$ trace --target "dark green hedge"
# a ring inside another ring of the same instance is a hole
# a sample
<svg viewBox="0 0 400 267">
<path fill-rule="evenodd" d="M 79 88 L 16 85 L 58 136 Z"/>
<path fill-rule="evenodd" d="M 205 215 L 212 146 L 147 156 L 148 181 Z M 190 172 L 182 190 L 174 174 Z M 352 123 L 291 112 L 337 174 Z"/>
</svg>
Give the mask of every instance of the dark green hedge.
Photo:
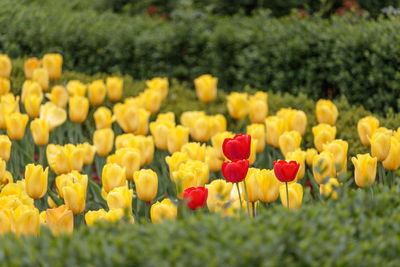
<svg viewBox="0 0 400 267">
<path fill-rule="evenodd" d="M 91 228 L 83 227 L 72 235 L 54 238 L 45 228 L 39 238 L 31 237 L 18 239 L 11 234 L 0 239 L 0 264 L 6 266 L 192 266 L 377 266 L 398 266 L 400 262 L 400 223 L 400 201 L 399 197 L 400 189 L 398 185 L 390 189 L 386 187 L 376 187 L 374 195 L 368 190 L 347 190 L 341 194 L 338 201 L 314 202 L 306 198 L 301 208 L 296 212 L 286 210 L 278 204 L 263 210 L 256 219 L 221 218 L 216 215 L 193 215 L 175 223 L 169 222 L 154 225 L 146 223 L 133 225 L 121 223 L 115 225 L 107 224 L 98 224 Z"/>
</svg>

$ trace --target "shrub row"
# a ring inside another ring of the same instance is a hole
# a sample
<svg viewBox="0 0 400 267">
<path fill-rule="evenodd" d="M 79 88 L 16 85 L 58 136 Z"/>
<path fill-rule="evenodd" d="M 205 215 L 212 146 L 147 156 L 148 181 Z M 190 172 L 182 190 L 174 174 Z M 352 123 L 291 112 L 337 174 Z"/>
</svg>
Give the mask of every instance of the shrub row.
<svg viewBox="0 0 400 267">
<path fill-rule="evenodd" d="M 10 234 L 3 237 L 0 246 L 0 265 L 9 266 L 128 266 L 286 266 L 375 266 L 379 265 L 396 266 L 400 264 L 399 234 L 400 206 L 400 187 L 396 185 L 390 189 L 386 187 L 375 187 L 373 197 L 369 190 L 344 190 L 337 201 L 316 202 L 306 198 L 299 211 L 289 211 L 276 204 L 262 210 L 255 219 L 223 218 L 217 215 L 194 214 L 176 222 L 167 222 L 154 225 L 147 223 L 133 225 L 121 222 L 117 224 L 96 224 L 92 227 L 83 227 L 69 236 L 52 237 L 48 229 L 43 229 L 39 237 L 24 237 L 20 239 Z"/>
<path fill-rule="evenodd" d="M 272 19 L 263 13 L 250 17 L 235 16 L 227 18 L 208 16 L 198 12 L 178 12 L 170 21 L 142 16 L 130 17 L 115 15 L 108 12 L 99 14 L 94 11 L 77 11 L 70 9 L 60 10 L 54 0 L 42 5 L 29 4 L 6 0 L 0 2 L 0 51 L 13 57 L 29 55 L 40 55 L 46 52 L 59 52 L 64 55 L 66 68 L 88 73 L 119 71 L 140 79 L 156 76 L 167 76 L 190 81 L 203 73 L 211 73 L 219 78 L 220 87 L 227 91 L 240 90 L 247 84 L 258 89 L 288 92 L 293 94 L 304 93 L 314 100 L 323 97 L 334 97 L 344 94 L 351 104 L 363 104 L 367 109 L 382 113 L 387 112 L 390 106 L 399 111 L 400 77 L 398 70 L 400 64 L 400 38 L 399 34 L 400 25 L 396 19 L 374 21 L 362 20 L 357 21 L 335 18 L 329 21 L 317 18 L 302 19 L 295 17 Z"/>
</svg>

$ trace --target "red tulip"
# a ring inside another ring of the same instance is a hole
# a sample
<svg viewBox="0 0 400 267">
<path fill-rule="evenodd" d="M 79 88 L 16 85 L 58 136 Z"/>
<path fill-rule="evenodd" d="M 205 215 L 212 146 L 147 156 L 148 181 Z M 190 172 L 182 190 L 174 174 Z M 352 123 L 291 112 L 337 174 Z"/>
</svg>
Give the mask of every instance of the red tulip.
<svg viewBox="0 0 400 267">
<path fill-rule="evenodd" d="M 275 175 L 279 181 L 284 182 L 289 182 L 294 180 L 296 176 L 300 166 L 300 164 L 295 161 L 292 161 L 288 162 L 284 160 L 278 160 L 280 161 L 275 161 L 273 162 L 274 170 Z"/>
<path fill-rule="evenodd" d="M 250 135 L 242 134 L 238 135 L 237 135 L 233 138 L 226 138 L 223 143 L 222 147 L 224 155 L 231 161 L 244 159 L 248 159 L 250 155 L 251 137 Z"/>
<path fill-rule="evenodd" d="M 244 180 L 246 177 L 248 170 L 249 166 L 249 162 L 246 158 L 242 160 L 236 160 L 231 162 L 227 161 L 225 161 L 222 165 L 222 173 L 226 180 L 233 183 L 238 183 Z"/>
<path fill-rule="evenodd" d="M 200 207 L 204 208 L 206 204 L 208 195 L 208 189 L 204 187 L 192 187 L 185 189 L 183 193 L 183 199 L 187 201 L 187 206 L 192 210 L 194 210 Z"/>
</svg>

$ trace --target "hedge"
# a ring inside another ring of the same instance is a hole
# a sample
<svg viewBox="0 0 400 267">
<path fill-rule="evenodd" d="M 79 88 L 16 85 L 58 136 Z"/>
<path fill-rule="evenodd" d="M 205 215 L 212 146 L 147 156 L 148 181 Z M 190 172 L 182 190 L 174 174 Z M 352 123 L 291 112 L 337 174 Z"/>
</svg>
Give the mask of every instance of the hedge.
<svg viewBox="0 0 400 267">
<path fill-rule="evenodd" d="M 399 197 L 400 189 L 398 184 L 393 187 L 375 186 L 373 196 L 369 190 L 344 190 L 337 201 L 309 202 L 306 198 L 299 211 L 288 211 L 279 204 L 266 207 L 255 219 L 241 218 L 222 218 L 218 215 L 204 214 L 194 214 L 176 222 L 167 222 L 154 225 L 144 222 L 132 225 L 122 222 L 115 224 L 96 224 L 92 227 L 82 227 L 69 236 L 52 237 L 50 231 L 43 228 L 39 237 L 24 237 L 19 239 L 10 233 L 0 239 L 0 263 L 5 266 L 128 266 L 298 266 L 396 266 L 400 264 L 400 250 L 398 245 L 400 241 L 400 201 Z"/>
<path fill-rule="evenodd" d="M 400 25 L 396 19 L 384 19 L 376 21 L 333 18 L 329 20 L 314 18 L 303 19 L 295 17 L 272 19 L 263 13 L 250 17 L 223 17 L 207 16 L 200 12 L 179 12 L 169 21 L 145 16 L 125 17 L 106 12 L 99 14 L 94 11 L 79 11 L 68 9 L 59 9 L 54 1 L 48 1 L 41 5 L 21 3 L 9 0 L 0 2 L 0 52 L 7 53 L 12 57 L 31 55 L 39 56 L 46 52 L 61 52 L 64 56 L 66 69 L 89 73 L 120 71 L 139 79 L 155 76 L 166 76 L 190 81 L 203 73 L 211 73 L 220 79 L 220 87 L 226 91 L 241 90 L 246 85 L 263 90 L 282 91 L 297 95 L 301 92 L 315 100 L 324 97 L 335 97 L 344 94 L 351 104 L 362 105 L 370 110 L 384 114 L 392 107 L 396 110 L 400 110 L 400 75 L 398 71 L 400 64 Z"/>
</svg>

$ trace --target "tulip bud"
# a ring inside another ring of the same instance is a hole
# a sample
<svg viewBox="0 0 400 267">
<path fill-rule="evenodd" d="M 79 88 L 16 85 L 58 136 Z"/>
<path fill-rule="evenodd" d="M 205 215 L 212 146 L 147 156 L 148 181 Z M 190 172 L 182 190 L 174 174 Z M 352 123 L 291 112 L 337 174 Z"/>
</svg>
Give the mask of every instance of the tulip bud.
<svg viewBox="0 0 400 267">
<path fill-rule="evenodd" d="M 74 213 L 72 214 L 79 214 L 83 212 L 85 208 L 86 194 L 86 188 L 85 188 L 79 183 L 70 183 L 62 188 L 62 191 L 64 196 L 64 200 L 69 209 Z"/>
<path fill-rule="evenodd" d="M 0 95 L 3 95 L 9 93 L 11 85 L 9 80 L 5 78 L 1 78 L 0 76 Z"/>
<path fill-rule="evenodd" d="M 43 96 L 42 88 L 41 88 L 40 84 L 34 81 L 26 80 L 23 84 L 22 88 L 21 97 L 21 101 L 24 105 L 25 103 L 25 99 L 30 95 L 35 95 L 38 97 L 42 98 Z"/>
<path fill-rule="evenodd" d="M 84 97 L 86 93 L 87 86 L 79 81 L 77 80 L 72 80 L 67 83 L 67 90 L 72 97 L 75 96 L 79 96 Z"/>
<path fill-rule="evenodd" d="M 107 90 L 103 80 L 97 80 L 89 84 L 88 88 L 89 92 L 89 99 L 91 104 L 95 106 L 102 104 L 104 100 L 106 93 Z"/>
<path fill-rule="evenodd" d="M 47 167 L 44 171 L 42 166 L 40 165 L 28 164 L 25 168 L 26 191 L 29 196 L 34 199 L 38 199 L 43 197 L 47 191 L 48 175 L 48 169 Z"/>
<path fill-rule="evenodd" d="M 220 171 L 223 163 L 223 160 L 219 158 L 218 158 L 216 150 L 214 147 L 207 146 L 206 149 L 206 161 L 211 172 L 216 172 Z"/>
<path fill-rule="evenodd" d="M 25 131 L 26 126 L 29 119 L 28 115 L 19 113 L 10 113 L 5 119 L 7 129 L 7 133 L 9 137 L 13 140 L 19 140 L 23 138 Z"/>
<path fill-rule="evenodd" d="M 117 150 L 116 150 L 115 154 L 117 163 L 120 166 L 125 168 L 126 170 L 126 179 L 129 180 L 133 180 L 133 177 L 134 173 L 140 169 L 141 161 L 141 154 L 138 148 L 121 148 Z"/>
<path fill-rule="evenodd" d="M 377 165 L 377 159 L 376 157 L 372 157 L 368 154 L 357 154 L 357 159 L 356 157 L 352 157 L 352 161 L 354 165 L 355 169 L 354 174 L 356 184 L 360 187 L 367 187 L 371 185 L 375 182 Z"/>
<path fill-rule="evenodd" d="M 249 108 L 248 97 L 247 93 L 241 93 L 233 92 L 228 96 L 227 97 L 227 104 L 229 113 L 232 118 L 236 119 L 240 119 L 245 117 L 249 111 Z"/>
<path fill-rule="evenodd" d="M 223 115 L 219 114 L 212 116 L 207 116 L 209 117 L 210 127 L 210 137 L 222 132 L 225 132 L 227 128 L 227 123 L 226 119 Z"/>
<path fill-rule="evenodd" d="M 306 114 L 302 111 L 289 108 L 283 108 L 278 111 L 277 116 L 282 119 L 283 119 L 286 125 L 286 127 L 287 131 L 291 131 L 293 130 L 297 131 L 303 136 L 305 132 L 307 124 L 307 118 Z"/>
<path fill-rule="evenodd" d="M 162 96 L 162 101 L 167 97 L 169 86 L 169 82 L 167 78 L 160 78 L 156 77 L 151 80 L 147 80 L 146 82 L 146 86 L 150 89 L 157 92 L 158 93 Z"/>
<path fill-rule="evenodd" d="M 252 141 L 251 139 L 250 154 L 250 155 L 248 159 L 249 160 L 249 164 L 252 165 L 253 165 L 256 159 L 256 150 L 258 141 L 253 139 Z"/>
<path fill-rule="evenodd" d="M 388 155 L 391 143 L 390 138 L 391 140 L 392 132 L 386 129 L 383 131 L 376 131 L 372 134 L 372 138 L 370 139 L 371 151 L 372 156 L 377 158 L 378 162 L 381 162 L 385 160 Z"/>
<path fill-rule="evenodd" d="M 155 122 L 151 122 L 150 125 L 150 131 L 154 139 L 155 144 L 158 149 L 163 150 L 167 150 L 168 146 L 168 132 L 173 129 L 174 125 L 175 124 L 165 121 L 157 121 Z"/>
<path fill-rule="evenodd" d="M 208 189 L 204 187 L 192 187 L 185 189 L 183 193 L 183 199 L 185 200 L 186 204 L 191 210 L 195 210 L 198 208 L 204 208 L 206 204 L 208 195 Z"/>
<path fill-rule="evenodd" d="M 261 186 L 259 183 L 260 169 L 254 168 L 249 168 L 245 179 L 242 183 L 246 183 L 248 200 L 250 202 L 256 202 L 260 200 L 261 194 Z"/>
<path fill-rule="evenodd" d="M 332 126 L 334 125 L 338 116 L 338 111 L 336 107 L 333 103 L 333 102 L 329 100 L 324 100 L 322 99 L 317 102 L 316 107 L 316 115 L 318 123 L 322 124 L 323 123 L 328 124 Z"/>
<path fill-rule="evenodd" d="M 0 209 L 0 235 L 3 235 L 11 231 L 12 213 L 10 210 L 6 209 L 2 209 L 1 211 Z"/>
<path fill-rule="evenodd" d="M 80 123 L 84 121 L 85 121 L 86 118 L 88 113 L 89 106 L 89 102 L 87 98 L 79 96 L 73 96 L 69 98 L 69 114 L 71 121 Z"/>
<path fill-rule="evenodd" d="M 196 141 L 201 142 L 206 142 L 209 140 L 211 132 L 211 122 L 209 117 L 207 116 L 203 116 L 199 117 L 193 122 L 192 127 L 190 130 L 191 137 Z"/>
<path fill-rule="evenodd" d="M 62 86 L 58 85 L 53 87 L 50 94 L 48 92 L 46 95 L 47 98 L 53 103 L 57 106 L 61 108 L 65 109 L 67 105 L 69 99 L 69 95 L 65 88 Z"/>
<path fill-rule="evenodd" d="M 177 207 L 172 203 L 170 199 L 166 198 L 161 202 L 157 201 L 156 203 L 151 206 L 150 215 L 151 213 L 151 219 L 153 223 L 157 223 L 163 221 L 164 219 L 174 221 L 177 215 Z"/>
<path fill-rule="evenodd" d="M 161 92 L 149 89 L 147 89 L 139 95 L 140 99 L 141 97 L 144 104 L 144 108 L 149 112 L 152 114 L 154 114 L 158 112 L 160 108 L 162 101 L 162 96 Z"/>
<path fill-rule="evenodd" d="M 187 153 L 181 152 L 176 152 L 171 155 L 172 156 L 167 156 L 165 159 L 168 166 L 171 179 L 173 179 L 173 173 L 179 169 L 180 165 L 186 162 L 190 159 Z"/>
<path fill-rule="evenodd" d="M 313 166 L 312 164 L 314 178 L 318 184 L 322 184 L 326 181 L 325 180 L 335 176 L 336 174 L 335 164 L 334 161 L 334 157 L 332 153 L 328 151 L 324 151 L 317 155 L 315 156 L 313 160 Z"/>
<path fill-rule="evenodd" d="M 265 128 L 264 124 L 252 124 L 247 126 L 247 134 L 251 136 L 253 140 L 257 140 L 257 147 L 256 152 L 259 153 L 263 151 L 265 147 Z"/>
<path fill-rule="evenodd" d="M 13 213 L 12 228 L 15 233 L 17 236 L 26 235 L 37 235 L 39 230 L 39 213 L 38 209 L 33 207 L 33 206 L 24 205 L 20 205 L 15 209 Z"/>
<path fill-rule="evenodd" d="M 209 74 L 205 74 L 207 75 L 202 75 L 194 80 L 194 83 L 196 91 L 197 96 L 201 102 L 207 103 L 212 102 L 216 98 L 218 78 L 214 77 Z"/>
<path fill-rule="evenodd" d="M 49 77 L 52 80 L 56 80 L 61 76 L 62 68 L 63 58 L 61 54 L 54 53 L 52 54 L 45 54 L 42 60 L 44 68 L 48 71 Z"/>
<path fill-rule="evenodd" d="M 41 106 L 40 111 L 40 118 L 48 122 L 50 131 L 54 130 L 56 127 L 60 126 L 66 121 L 67 117 L 66 111 L 64 109 L 57 106 L 54 103 L 50 102 L 46 102 L 45 104 Z"/>
<path fill-rule="evenodd" d="M 26 113 L 32 118 L 36 118 L 39 116 L 40 110 L 40 106 L 43 99 L 43 97 L 42 96 L 32 95 L 28 95 L 25 100 L 24 106 L 25 106 Z"/>
<path fill-rule="evenodd" d="M 336 190 L 334 189 L 339 187 L 339 183 L 337 179 L 335 178 L 329 178 L 326 183 L 320 185 L 320 194 L 326 197 L 329 197 L 333 199 L 337 199 L 338 198 L 338 194 Z"/>
<path fill-rule="evenodd" d="M 34 71 L 32 80 L 36 82 L 41 86 L 42 90 L 43 91 L 47 91 L 49 87 L 49 75 L 46 69 L 44 68 L 39 68 L 35 70 Z"/>
<path fill-rule="evenodd" d="M 314 157 L 319 154 L 318 153 L 317 150 L 313 148 L 310 148 L 306 150 L 306 162 L 308 166 L 312 166 Z"/>
<path fill-rule="evenodd" d="M 329 143 L 335 139 L 336 133 L 336 128 L 334 125 L 333 127 L 327 124 L 320 124 L 318 125 L 313 127 L 312 130 L 314 137 L 314 144 L 317 150 L 320 152 L 323 150 L 323 145 Z"/>
<path fill-rule="evenodd" d="M 158 179 L 157 174 L 153 171 L 149 169 L 142 169 L 138 171 L 137 170 L 134 174 L 134 178 L 135 186 L 137 192 L 138 198 L 146 202 L 150 202 L 151 201 L 155 198 L 157 194 L 158 184 Z"/>
<path fill-rule="evenodd" d="M 255 95 L 251 96 L 250 95 L 249 107 L 250 121 L 253 123 L 264 123 L 265 120 L 268 114 L 267 93 L 260 91 L 258 91 Z"/>
<path fill-rule="evenodd" d="M 305 173 L 305 166 L 306 152 L 303 151 L 299 148 L 296 149 L 296 150 L 292 152 L 288 152 L 285 157 L 286 160 L 289 161 L 295 161 L 300 164 L 300 167 L 298 171 L 296 176 L 296 180 L 299 180 L 303 178 Z"/>
<path fill-rule="evenodd" d="M 64 145 L 64 152 L 67 156 L 69 169 L 69 171 L 77 170 L 75 171 L 81 171 L 83 166 L 84 152 L 82 147 L 73 145 L 74 144 L 68 144 Z"/>
<path fill-rule="evenodd" d="M 189 129 L 185 127 L 179 125 L 179 126 L 169 129 L 167 135 L 167 145 L 169 153 L 172 154 L 177 151 L 180 151 L 183 145 L 187 143 L 188 143 L 189 137 Z"/>
<path fill-rule="evenodd" d="M 303 197 L 303 188 L 300 184 L 296 183 L 292 183 L 287 185 L 288 186 L 289 200 L 289 208 L 295 210 L 299 209 L 302 203 Z M 280 198 L 283 206 L 287 208 L 288 207 L 286 189 L 285 185 L 281 185 L 279 190 L 280 194 Z"/>
<path fill-rule="evenodd" d="M 210 211 L 212 212 L 216 212 L 223 211 L 230 200 L 230 194 L 232 190 L 232 183 L 229 183 L 222 179 L 216 179 L 218 180 L 214 180 L 209 184 L 205 185 L 205 186 L 208 190 L 207 206 Z"/>
<path fill-rule="evenodd" d="M 271 203 L 275 201 L 278 197 L 279 193 L 280 182 L 279 181 L 276 177 L 273 170 L 269 170 L 263 169 L 263 171 L 262 169 L 257 177 L 258 179 L 258 183 L 260 186 L 260 199 L 262 202 Z"/>
<path fill-rule="evenodd" d="M 114 137 L 114 133 L 111 128 L 107 128 L 105 129 L 97 130 L 94 132 L 93 139 L 93 143 L 96 148 L 96 151 L 98 155 L 104 157 L 108 155 L 111 151 L 113 147 Z"/>
<path fill-rule="evenodd" d="M 12 64 L 10 58 L 5 54 L 0 54 L 0 77 L 4 78 L 9 79 L 11 72 L 12 68 Z"/>
<path fill-rule="evenodd" d="M 177 194 L 180 199 L 182 199 L 182 195 L 184 190 L 190 187 L 195 187 L 204 186 L 208 182 L 209 178 L 209 171 L 208 166 L 206 163 L 196 160 L 190 160 L 183 163 L 181 163 L 178 170 L 172 173 L 172 181 L 176 184 L 177 190 Z"/>
<path fill-rule="evenodd" d="M 106 193 L 108 193 L 113 189 L 117 187 L 124 186 L 126 181 L 126 179 L 125 168 L 123 168 L 116 164 L 106 164 L 103 168 L 102 175 L 102 179 L 103 187 Z"/>
<path fill-rule="evenodd" d="M 336 171 L 338 176 L 345 174 L 347 170 L 347 160 L 348 144 L 346 141 L 342 140 L 335 140 L 327 144 L 324 144 L 323 147 L 324 151 L 328 151 L 332 153 L 334 158 L 334 162 Z"/>
<path fill-rule="evenodd" d="M 47 209 L 45 213 L 46 217 L 46 224 L 51 228 L 52 232 L 54 235 L 58 235 L 60 233 L 69 233 L 69 234 L 73 232 L 74 224 L 73 215 L 73 211 L 69 210 L 67 205 L 61 205 L 60 207 L 51 209 Z"/>
<path fill-rule="evenodd" d="M 211 138 L 211 142 L 216 151 L 218 158 L 222 159 L 226 158 L 225 157 L 223 153 L 222 146 L 225 139 L 234 137 L 234 134 L 231 132 L 224 131 L 226 132 L 222 132 L 215 135 Z"/>
<path fill-rule="evenodd" d="M 83 160 L 83 164 L 88 165 L 92 164 L 93 162 L 96 150 L 95 146 L 91 145 L 87 142 L 86 142 L 82 144 L 80 144 L 79 143 L 78 148 L 81 148 L 83 151 L 83 156 L 84 154 Z"/>
<path fill-rule="evenodd" d="M 225 179 L 230 182 L 233 183 L 238 183 L 244 180 L 246 177 L 248 170 L 249 166 L 249 162 L 246 158 L 241 160 L 236 160 L 231 162 L 227 161 L 223 162 L 222 167 L 222 173 Z"/>
<path fill-rule="evenodd" d="M 67 173 L 73 170 L 79 171 L 82 169 L 84 156 L 82 147 L 77 147 L 71 144 L 68 144 L 63 147 L 58 145 L 49 144 L 46 149 L 46 153 L 48 161 L 50 167 L 57 175 Z"/>
<path fill-rule="evenodd" d="M 121 99 L 123 90 L 123 79 L 122 79 L 118 77 L 108 77 L 106 80 L 106 82 L 108 97 L 111 101 L 115 102 Z"/>
<path fill-rule="evenodd" d="M 15 97 L 13 94 L 10 93 L 0 96 L 0 128 L 5 130 L 6 126 L 5 120 L 8 115 L 12 113 L 19 113 L 19 96 Z"/>
<path fill-rule="evenodd" d="M 286 156 L 287 153 L 292 152 L 293 152 L 300 147 L 301 140 L 301 136 L 299 132 L 295 131 L 285 131 L 279 138 L 279 146 L 281 150 L 283 155 Z"/>
<path fill-rule="evenodd" d="M 35 57 L 31 58 L 29 58 L 25 61 L 24 66 L 24 71 L 26 79 L 28 80 L 32 79 L 33 75 L 33 72 L 40 67 L 40 61 Z"/>
<path fill-rule="evenodd" d="M 88 183 L 88 177 L 89 176 L 80 174 L 78 171 L 71 171 L 71 172 L 57 176 L 55 182 L 56 180 L 56 186 L 59 194 L 61 198 L 64 198 L 63 187 L 71 185 L 69 184 L 79 183 L 85 191 L 84 195 L 86 196 L 86 191 Z"/>
<path fill-rule="evenodd" d="M 266 140 L 268 144 L 276 148 L 279 148 L 279 138 L 283 133 L 285 129 L 285 125 L 284 120 L 276 116 L 268 116 L 265 122 L 266 126 Z"/>
<path fill-rule="evenodd" d="M 12 144 L 8 136 L 6 135 L 0 135 L 0 158 L 7 162 L 8 162 L 9 158 L 10 158 L 11 146 Z"/>
<path fill-rule="evenodd" d="M 114 119 L 110 110 L 106 107 L 99 107 L 94 113 L 94 118 L 97 130 L 107 128 L 111 128 Z"/>
<path fill-rule="evenodd" d="M 182 152 L 186 153 L 189 157 L 190 159 L 194 160 L 198 160 L 204 162 L 205 162 L 206 158 L 206 148 L 205 144 L 203 144 L 192 142 L 190 142 L 183 145 L 181 151 Z"/>
<path fill-rule="evenodd" d="M 128 188 L 127 186 L 120 186 L 122 187 L 117 187 L 111 190 L 107 195 L 107 204 L 110 209 L 123 209 L 127 208 L 131 213 L 132 209 L 132 206 L 133 190 Z"/>
<path fill-rule="evenodd" d="M 48 143 L 49 137 L 49 123 L 43 119 L 37 118 L 32 121 L 30 125 L 31 133 L 34 141 L 37 146 L 44 146 Z"/>
<path fill-rule="evenodd" d="M 139 110 L 137 107 L 124 104 L 118 103 L 114 106 L 113 111 L 115 115 L 116 119 L 116 120 L 119 125 L 125 133 L 131 133 L 135 131 L 139 128 L 140 124 Z"/>
<path fill-rule="evenodd" d="M 397 138 L 393 137 L 391 137 L 390 140 L 390 149 L 388 154 L 386 158 L 382 163 L 384 168 L 387 170 L 393 170 L 391 171 L 397 170 L 400 166 L 400 142 Z"/>
</svg>

